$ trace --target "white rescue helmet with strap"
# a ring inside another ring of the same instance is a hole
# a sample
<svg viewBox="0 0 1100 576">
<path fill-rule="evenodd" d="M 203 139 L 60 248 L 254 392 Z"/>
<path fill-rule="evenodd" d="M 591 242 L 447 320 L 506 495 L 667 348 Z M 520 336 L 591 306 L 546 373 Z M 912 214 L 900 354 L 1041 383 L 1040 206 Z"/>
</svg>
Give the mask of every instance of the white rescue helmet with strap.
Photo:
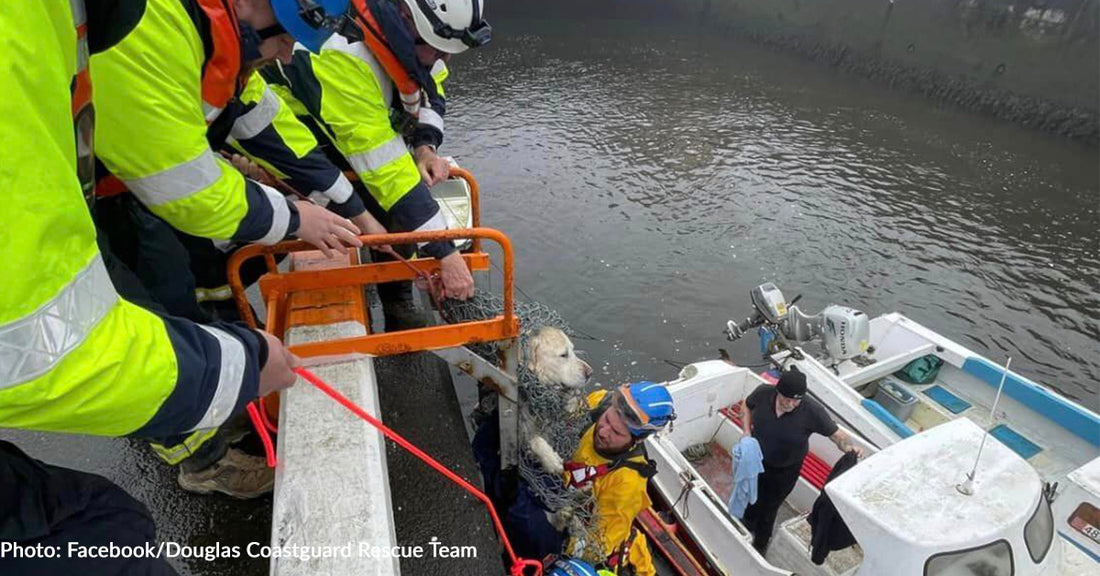
<svg viewBox="0 0 1100 576">
<path fill-rule="evenodd" d="M 491 26 L 482 18 L 483 10 L 483 0 L 404 0 L 413 18 L 418 35 L 429 45 L 441 51 L 452 54 L 461 53 L 468 49 L 483 46 L 491 41 Z"/>
</svg>

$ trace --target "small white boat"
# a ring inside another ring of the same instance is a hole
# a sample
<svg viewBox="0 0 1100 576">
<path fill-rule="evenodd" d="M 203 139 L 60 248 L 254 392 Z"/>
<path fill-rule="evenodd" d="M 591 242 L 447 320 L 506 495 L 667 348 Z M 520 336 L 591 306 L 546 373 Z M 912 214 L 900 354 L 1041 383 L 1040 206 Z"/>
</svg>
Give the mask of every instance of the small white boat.
<svg viewBox="0 0 1100 576">
<path fill-rule="evenodd" d="M 825 488 L 858 542 L 856 546 L 832 553 L 820 567 L 810 561 L 811 530 L 806 518 L 833 464 L 842 456 L 827 438 L 813 436 L 800 481 L 787 500 L 766 559 L 751 547 L 751 535 L 726 510 L 730 486 L 729 451 L 742 437 L 737 404 L 765 380 L 749 370 L 719 360 L 688 365 L 669 386 L 679 413 L 673 427 L 646 440 L 649 453 L 659 467 L 652 486 L 698 554 L 709 574 L 733 576 L 912 576 L 1080 576 L 1100 574 L 1100 565 L 1066 538 L 1055 538 L 1057 520 L 1043 495 L 1046 484 L 1031 465 L 1014 451 L 990 438 L 984 449 L 971 496 L 960 493 L 956 486 L 965 482 L 981 443 L 982 429 L 967 419 L 957 419 L 879 449 L 842 424 L 868 456 Z M 683 453 L 696 451 L 701 444 L 707 456 L 693 462 Z"/>
<path fill-rule="evenodd" d="M 1100 492 L 1100 415 L 1051 389 L 997 365 L 969 349 L 895 312 L 867 321 L 862 312 L 831 306 L 822 311 L 823 325 L 817 329 L 806 327 L 812 317 L 803 316 L 795 306 L 786 306 L 786 318 L 775 322 L 764 321 L 760 334 L 763 341 L 772 341 L 770 358 L 780 366 L 795 366 L 806 374 L 810 393 L 847 425 L 880 449 L 904 438 L 957 419 L 968 419 L 983 427 L 989 427 L 990 435 L 1025 459 L 1045 480 L 1066 490 L 1091 482 L 1095 492 Z M 1069 514 L 1061 519 L 1058 532 L 1100 563 L 1100 498 L 1093 497 L 1092 504 L 1077 502 L 1084 508 L 1079 516 L 1091 519 L 1093 531 L 1072 526 Z M 914 361 L 924 358 L 939 364 L 938 372 L 920 383 L 904 382 L 895 375 Z M 782 301 L 782 295 L 774 286 L 763 285 L 752 298 L 755 302 Z M 784 336 L 797 336 L 796 341 L 819 340 L 822 351 L 816 356 L 809 354 Z M 789 325 L 803 323 L 800 332 Z"/>
<path fill-rule="evenodd" d="M 438 183 L 430 187 L 431 194 L 439 205 L 448 229 L 467 228 L 473 227 L 473 220 L 470 184 L 464 178 L 452 178 Z M 472 244 L 470 239 L 456 241 L 455 243 L 459 250 L 464 250 Z"/>
<path fill-rule="evenodd" d="M 861 312 L 833 305 L 811 317 L 789 304 L 772 284 L 753 290 L 754 315 L 739 324 L 727 324 L 732 339 L 758 326 L 763 350 L 780 367 L 796 366 L 807 375 L 809 391 L 868 454 L 874 454 L 845 474 L 884 487 L 879 492 L 859 492 L 851 479 L 827 490 L 847 503 L 837 506 L 859 545 L 830 555 L 822 567 L 810 563 L 808 513 L 841 453 L 828 439 L 813 436 L 798 485 L 787 500 L 786 520 L 778 526 L 766 559 L 758 556 L 744 527 L 725 511 L 731 483 L 728 452 L 742 436 L 738 403 L 767 378 L 722 361 L 691 364 L 670 385 L 680 415 L 673 429 L 649 439 L 650 454 L 659 464 L 654 486 L 711 573 L 734 576 L 791 574 L 881 576 L 919 574 L 923 576 L 1100 575 L 1100 418 L 1096 413 L 979 355 L 896 313 L 870 320 Z M 1048 508 L 1037 495 L 1045 492 L 1053 496 L 1050 532 L 1059 536 L 1051 548 L 1055 560 L 1029 554 L 1021 529 Z M 961 455 L 976 454 L 983 429 L 990 430 L 978 477 L 985 485 L 964 503 L 939 485 L 961 483 L 972 467 Z M 903 383 L 893 374 L 926 355 L 941 360 L 938 372 L 921 384 Z M 682 452 L 702 444 L 705 458 L 691 462 Z M 820 351 L 815 358 L 798 345 L 817 340 Z M 999 511 L 1005 502 L 1013 502 L 1013 514 Z M 1008 550 L 987 547 L 999 541 L 1007 542 Z M 1007 568 L 997 562 L 1009 557 Z"/>
</svg>

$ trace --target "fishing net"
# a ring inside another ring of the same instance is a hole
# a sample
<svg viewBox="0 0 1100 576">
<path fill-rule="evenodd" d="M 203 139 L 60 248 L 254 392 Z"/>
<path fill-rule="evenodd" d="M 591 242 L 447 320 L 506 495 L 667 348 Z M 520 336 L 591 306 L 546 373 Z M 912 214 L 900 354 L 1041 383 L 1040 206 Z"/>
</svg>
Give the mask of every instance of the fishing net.
<svg viewBox="0 0 1100 576">
<path fill-rule="evenodd" d="M 688 447 L 681 452 L 691 463 L 698 463 L 707 457 L 710 453 L 710 445 L 706 443 L 702 444 L 696 444 Z"/>
<path fill-rule="evenodd" d="M 526 409 L 520 411 L 521 425 L 540 434 L 563 460 L 569 460 L 577 449 L 581 436 L 590 422 L 586 402 L 558 386 L 539 384 L 535 375 L 522 364 L 527 352 L 527 340 L 544 327 L 558 328 L 570 336 L 576 336 L 565 320 L 554 310 L 538 302 L 529 301 L 515 303 L 515 313 L 520 322 L 520 365 L 517 370 L 520 404 Z M 591 489 L 577 490 L 565 488 L 560 475 L 547 473 L 522 438 L 518 468 L 521 476 L 541 502 L 554 514 L 559 528 L 567 528 L 572 549 L 565 551 L 593 563 L 605 560 L 595 510 L 595 499 Z M 440 305 L 442 318 L 451 323 L 488 319 L 503 314 L 503 298 L 486 291 L 481 291 L 467 301 L 445 300 Z M 469 347 L 476 353 L 493 362 L 499 362 L 499 343 L 483 343 Z"/>
<path fill-rule="evenodd" d="M 463 301 L 445 299 L 440 303 L 440 315 L 449 323 L 463 322 L 488 319 L 503 314 L 504 302 L 500 296 L 484 291 L 478 291 L 473 298 Z M 516 302 L 514 306 L 515 315 L 520 321 L 520 331 L 521 355 L 526 353 L 526 343 L 528 338 L 542 328 L 547 326 L 559 328 L 569 336 L 575 336 L 564 319 L 554 310 L 537 302 Z M 471 347 L 475 352 L 489 360 L 497 360 L 498 343 L 492 342 L 476 345 Z"/>
</svg>

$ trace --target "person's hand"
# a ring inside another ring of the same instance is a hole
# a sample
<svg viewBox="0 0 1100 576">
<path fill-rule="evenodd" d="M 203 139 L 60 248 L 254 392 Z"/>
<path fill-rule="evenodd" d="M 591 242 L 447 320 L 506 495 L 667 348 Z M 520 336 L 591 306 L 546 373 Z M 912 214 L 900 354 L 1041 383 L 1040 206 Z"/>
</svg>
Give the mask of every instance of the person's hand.
<svg viewBox="0 0 1100 576">
<path fill-rule="evenodd" d="M 472 297 L 474 293 L 474 282 L 471 274 L 464 260 L 457 250 L 442 259 L 440 263 L 441 276 L 444 287 L 444 297 L 460 300 L 466 300 Z"/>
<path fill-rule="evenodd" d="M 355 217 L 351 218 L 352 223 L 356 225 L 364 234 L 370 235 L 387 234 L 388 232 L 384 226 L 367 211 Z M 385 245 L 379 245 L 371 246 L 371 249 L 381 252 L 392 253 L 392 247 L 387 244 Z"/>
<path fill-rule="evenodd" d="M 268 353 L 266 362 L 260 371 L 259 396 L 262 397 L 274 392 L 290 387 L 297 381 L 297 374 L 292 370 L 301 365 L 300 359 L 286 349 L 282 342 L 270 333 L 263 331 L 258 331 L 267 343 Z"/>
<path fill-rule="evenodd" d="M 380 222 L 371 215 L 369 211 L 365 211 L 358 216 L 351 218 L 352 223 L 356 225 L 361 230 L 363 234 L 373 235 L 374 234 L 385 234 L 389 232 Z"/>
<path fill-rule="evenodd" d="M 317 247 L 328 257 L 333 257 L 333 250 L 343 254 L 348 254 L 347 246 L 361 247 L 362 243 L 357 237 L 360 233 L 360 229 L 349 220 L 333 213 L 320 206 L 308 201 L 295 201 L 298 210 L 300 219 L 299 227 L 296 233 L 297 237 Z"/>
<path fill-rule="evenodd" d="M 245 156 L 233 153 L 229 158 L 231 164 L 246 177 L 257 181 L 269 186 L 273 185 L 272 178 L 263 168 Z"/>
<path fill-rule="evenodd" d="M 415 148 L 414 155 L 418 169 L 425 183 L 430 186 L 450 178 L 450 164 L 445 158 L 438 156 L 431 146 L 422 145 Z"/>
</svg>

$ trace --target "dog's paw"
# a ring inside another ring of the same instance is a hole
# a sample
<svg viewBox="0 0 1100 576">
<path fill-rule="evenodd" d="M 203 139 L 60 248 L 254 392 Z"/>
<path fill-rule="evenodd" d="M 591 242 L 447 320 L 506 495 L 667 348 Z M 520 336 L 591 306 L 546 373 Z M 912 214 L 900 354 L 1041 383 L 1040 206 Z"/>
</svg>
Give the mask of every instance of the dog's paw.
<svg viewBox="0 0 1100 576">
<path fill-rule="evenodd" d="M 584 527 L 584 523 L 582 518 L 576 514 L 576 509 L 571 505 L 566 505 L 557 511 L 553 512 L 546 511 L 546 514 L 548 519 L 558 531 L 569 529 L 570 533 L 574 535 L 583 534 Z"/>
<path fill-rule="evenodd" d="M 563 511 L 554 512 L 546 511 L 545 513 L 550 524 L 559 532 L 563 532 L 569 527 L 572 514 L 562 510 Z"/>
<path fill-rule="evenodd" d="M 562 459 L 554 450 L 544 438 L 540 436 L 533 436 L 530 441 L 530 449 L 536 456 L 545 472 L 556 475 L 561 474 L 564 470 L 564 464 Z"/>
</svg>

